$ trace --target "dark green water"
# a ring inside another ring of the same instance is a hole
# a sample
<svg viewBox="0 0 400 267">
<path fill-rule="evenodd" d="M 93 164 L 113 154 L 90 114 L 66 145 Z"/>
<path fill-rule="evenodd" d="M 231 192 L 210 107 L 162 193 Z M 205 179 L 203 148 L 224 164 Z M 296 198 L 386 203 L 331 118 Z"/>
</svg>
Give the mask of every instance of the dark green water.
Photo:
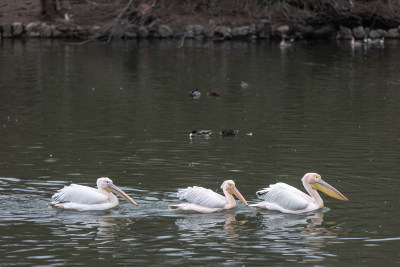
<svg viewBox="0 0 400 267">
<path fill-rule="evenodd" d="M 18 41 L 2 40 L 0 49 L 0 265 L 38 265 L 42 266 L 110 264 L 163 265 L 285 265 L 292 264 L 353 266 L 357 265 L 384 266 L 398 265 L 400 261 L 399 203 L 400 197 L 400 44 L 396 41 L 386 42 L 385 47 L 352 49 L 347 42 L 303 44 L 282 51 L 276 43 L 260 42 L 185 42 L 185 47 L 177 49 L 173 41 L 94 43 L 80 45 L 40 40 Z M 319 172 L 324 179 L 343 193 L 351 201 L 347 203 L 324 196 L 325 208 L 321 211 L 300 215 L 289 215 L 245 207 L 240 201 L 234 210 L 210 214 L 178 213 L 167 210 L 168 205 L 180 203 L 176 196 L 178 188 L 195 185 L 217 190 L 225 179 L 233 179 L 240 191 L 250 204 L 257 203 L 256 191 L 280 180 L 303 190 L 300 180 L 305 172 Z M 48 202 L 57 190 L 71 183 L 95 186 L 96 178 L 107 175 L 139 203 L 139 208 L 121 200 L 119 208 L 98 212 L 83 212 L 48 209 Z M 192 129 L 210 129 L 214 131 L 210 139 L 188 139 Z M 220 138 L 216 132 L 224 128 L 240 130 L 237 137 Z M 203 94 L 199 100 L 191 100 L 187 92 L 198 87 Z M 207 90 L 219 90 L 220 98 L 206 97 Z M 239 87 L 242 80 L 250 85 L 246 88 Z"/>
</svg>

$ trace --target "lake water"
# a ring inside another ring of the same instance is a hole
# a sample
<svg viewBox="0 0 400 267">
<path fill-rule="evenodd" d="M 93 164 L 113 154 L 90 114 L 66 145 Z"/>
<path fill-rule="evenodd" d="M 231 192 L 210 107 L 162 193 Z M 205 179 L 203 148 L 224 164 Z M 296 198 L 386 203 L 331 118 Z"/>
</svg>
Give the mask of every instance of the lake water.
<svg viewBox="0 0 400 267">
<path fill-rule="evenodd" d="M 284 266 L 297 264 L 315 266 L 391 266 L 400 264 L 400 211 L 398 206 L 400 199 L 400 44 L 398 40 L 386 42 L 384 46 L 352 49 L 349 42 L 299 43 L 291 48 L 282 49 L 275 42 L 219 42 L 187 41 L 181 49 L 171 40 L 115 42 L 110 44 L 90 43 L 83 45 L 47 40 L 3 40 L 0 49 L 0 266 L 23 265 L 60 266 L 105 264 L 132 265 L 240 265 Z M 238 201 L 236 209 L 208 214 L 168 211 L 168 205 L 180 203 L 175 194 L 179 188 L 196 185 L 221 192 L 220 185 L 225 179 L 232 179 L 249 204 L 257 203 L 256 191 L 276 182 L 285 182 L 304 191 L 300 180 L 306 172 L 317 172 L 351 201 L 345 202 L 322 195 L 326 205 L 322 210 L 300 215 L 291 215 L 251 208 Z M 107 176 L 139 203 L 138 208 L 120 199 L 120 207 L 106 211 L 88 212 L 69 211 L 48 208 L 48 202 L 57 190 L 71 183 L 95 186 L 97 177 Z M 192 129 L 212 129 L 213 133 L 209 139 L 188 139 Z M 238 136 L 220 138 L 217 133 L 222 129 L 239 129 Z M 201 99 L 193 100 L 187 94 L 197 87 L 202 93 Z M 207 97 L 206 90 L 218 90 L 222 95 L 217 98 Z M 240 82 L 245 80 L 250 86 L 242 88 Z"/>
</svg>

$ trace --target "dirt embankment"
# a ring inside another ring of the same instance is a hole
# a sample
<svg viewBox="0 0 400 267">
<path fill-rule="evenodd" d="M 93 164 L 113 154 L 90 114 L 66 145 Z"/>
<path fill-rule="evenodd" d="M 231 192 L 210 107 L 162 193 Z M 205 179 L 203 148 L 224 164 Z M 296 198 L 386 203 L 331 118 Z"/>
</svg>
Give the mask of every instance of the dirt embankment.
<svg viewBox="0 0 400 267">
<path fill-rule="evenodd" d="M 297 38 L 335 38 L 339 37 L 350 38 L 350 35 L 360 38 L 367 35 L 374 30 L 381 31 L 378 35 L 393 38 L 399 38 L 400 12 L 400 2 L 392 0 L 367 0 L 363 1 L 343 0 L 334 1 L 324 0 L 317 1 L 305 0 L 300 1 L 288 0 L 189 0 L 185 1 L 177 0 L 61 0 L 2 0 L 0 4 L 0 30 L 4 37 L 83 37 L 106 38 L 110 37 L 141 38 L 155 37 L 159 38 L 182 37 L 216 38 L 221 39 L 248 38 L 273 38 L 285 35 Z M 42 2 L 51 3 L 50 11 L 44 12 Z"/>
</svg>

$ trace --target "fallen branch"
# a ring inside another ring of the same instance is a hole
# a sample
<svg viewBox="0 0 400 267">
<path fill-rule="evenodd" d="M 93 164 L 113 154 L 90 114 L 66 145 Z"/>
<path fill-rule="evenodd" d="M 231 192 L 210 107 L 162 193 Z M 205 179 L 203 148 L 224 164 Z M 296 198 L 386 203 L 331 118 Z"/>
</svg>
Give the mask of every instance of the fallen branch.
<svg viewBox="0 0 400 267">
<path fill-rule="evenodd" d="M 120 23 L 122 17 L 127 15 L 127 11 L 133 6 L 134 0 L 129 0 L 129 2 L 119 11 L 118 15 L 114 20 L 107 24 L 103 27 L 87 40 L 80 42 L 80 44 L 84 44 L 90 42 L 94 40 L 97 40 L 106 36 L 108 36 L 106 42 L 107 44 L 111 41 L 113 34 L 114 36 L 116 26 Z"/>
</svg>

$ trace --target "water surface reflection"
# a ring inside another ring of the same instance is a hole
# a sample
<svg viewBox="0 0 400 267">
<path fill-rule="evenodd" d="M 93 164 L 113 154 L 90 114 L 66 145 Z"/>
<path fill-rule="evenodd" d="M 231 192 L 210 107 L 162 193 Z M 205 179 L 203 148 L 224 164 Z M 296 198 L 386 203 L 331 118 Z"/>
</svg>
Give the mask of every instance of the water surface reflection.
<svg viewBox="0 0 400 267">
<path fill-rule="evenodd" d="M 388 41 L 382 49 L 352 50 L 347 42 L 303 43 L 282 51 L 274 42 L 233 42 L 211 43 L 188 41 L 182 49 L 174 49 L 170 41 L 118 42 L 108 45 L 94 43 L 78 46 L 53 41 L 37 40 L 26 42 L 3 40 L 0 46 L 0 224 L 2 231 L 0 238 L 0 265 L 92 265 L 97 263 L 128 265 L 215 265 L 223 263 L 237 265 L 279 265 L 313 263 L 317 265 L 393 265 L 400 262 L 398 233 L 400 173 L 399 115 L 400 87 L 399 43 Z M 196 185 L 217 189 L 224 180 L 233 178 L 246 200 L 255 202 L 257 189 L 281 181 L 302 189 L 300 177 L 310 171 L 319 172 L 351 200 L 345 204 L 324 197 L 326 209 L 321 212 L 295 216 L 247 208 L 240 204 L 233 210 L 212 214 L 171 213 L 167 206 L 177 203 L 176 193 L 179 188 Z M 52 195 L 63 186 L 72 183 L 94 186 L 97 177 L 108 176 L 139 203 L 138 209 L 121 201 L 118 208 L 103 212 L 78 213 L 47 208 Z M 192 129 L 211 129 L 215 133 L 224 128 L 240 130 L 234 138 L 188 139 Z M 189 99 L 187 92 L 198 87 L 204 94 L 199 100 Z M 217 99 L 205 97 L 206 90 L 218 90 L 222 95 Z M 240 82 L 245 80 L 250 86 L 242 88 Z"/>
</svg>

